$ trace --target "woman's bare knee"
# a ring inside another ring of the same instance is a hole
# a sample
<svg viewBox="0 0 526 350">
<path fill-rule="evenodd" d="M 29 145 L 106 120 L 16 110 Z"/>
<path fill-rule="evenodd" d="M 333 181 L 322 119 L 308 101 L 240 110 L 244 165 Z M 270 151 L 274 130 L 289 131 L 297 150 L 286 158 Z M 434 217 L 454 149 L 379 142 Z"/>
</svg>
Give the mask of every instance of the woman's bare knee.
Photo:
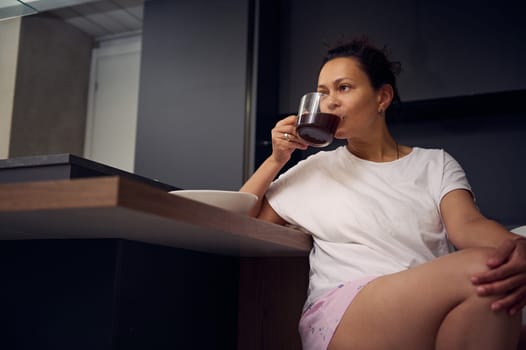
<svg viewBox="0 0 526 350">
<path fill-rule="evenodd" d="M 475 273 L 483 271 L 488 270 L 487 262 L 496 249 L 489 247 L 479 247 L 477 248 L 470 248 L 466 249 L 450 254 L 451 255 L 457 254 L 465 264 L 464 268 L 465 267 L 469 273 Z"/>
<path fill-rule="evenodd" d="M 475 274 L 490 270 L 487 263 L 489 259 L 495 251 L 495 248 L 485 247 L 483 248 L 471 248 L 456 252 L 455 263 L 458 267 L 456 268 L 458 280 L 455 282 L 458 289 L 463 291 L 463 300 L 460 302 L 465 302 L 469 300 L 469 303 L 474 307 L 479 307 L 490 312 L 491 304 L 502 297 L 502 295 L 495 295 L 483 297 L 478 295 L 476 285 L 473 284 L 471 278 Z"/>
<path fill-rule="evenodd" d="M 446 258 L 451 258 L 453 266 L 450 267 L 453 269 L 452 273 L 456 273 L 467 285 L 471 286 L 471 277 L 475 274 L 490 270 L 487 263 L 489 259 L 495 251 L 496 248 L 484 247 L 482 248 L 471 248 L 462 250 L 451 254 Z"/>
</svg>

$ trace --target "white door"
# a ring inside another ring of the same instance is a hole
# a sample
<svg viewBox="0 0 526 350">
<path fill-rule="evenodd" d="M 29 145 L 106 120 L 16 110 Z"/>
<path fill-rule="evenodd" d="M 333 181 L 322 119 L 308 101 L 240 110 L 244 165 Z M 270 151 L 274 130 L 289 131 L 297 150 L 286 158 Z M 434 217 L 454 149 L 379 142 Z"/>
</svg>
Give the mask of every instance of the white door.
<svg viewBox="0 0 526 350">
<path fill-rule="evenodd" d="M 141 39 L 139 35 L 138 37 L 101 42 L 100 47 L 93 50 L 88 108 L 84 154 L 86 158 L 130 172 L 134 171 L 134 162 L 137 118 L 141 48 Z"/>
</svg>

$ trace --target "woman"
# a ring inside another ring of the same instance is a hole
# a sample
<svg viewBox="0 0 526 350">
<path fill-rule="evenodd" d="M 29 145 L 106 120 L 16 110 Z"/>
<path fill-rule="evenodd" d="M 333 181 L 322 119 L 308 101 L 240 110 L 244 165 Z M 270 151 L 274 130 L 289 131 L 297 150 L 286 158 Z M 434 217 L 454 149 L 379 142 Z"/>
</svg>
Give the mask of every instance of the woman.
<svg viewBox="0 0 526 350">
<path fill-rule="evenodd" d="M 304 349 L 449 349 L 517 349 L 522 309 L 526 302 L 526 241 L 480 213 L 474 202 L 469 184 L 460 165 L 445 151 L 399 145 L 389 132 L 385 119 L 386 110 L 398 96 L 395 78 L 397 66 L 388 61 L 386 54 L 360 38 L 328 52 L 318 76 L 318 91 L 329 95 L 328 112 L 339 115 L 340 122 L 334 138 L 347 140 L 347 144 L 332 151 L 321 151 L 302 161 L 274 181 L 277 174 L 290 158 L 294 150 L 308 148 L 295 133 L 296 116 L 290 116 L 278 122 L 272 131 L 272 153 L 240 190 L 258 195 L 260 199 L 252 215 L 274 223 L 295 225 L 311 233 L 314 244 L 310 256 L 310 277 L 308 299 L 299 325 Z M 451 243 L 458 250 L 450 254 Z"/>
</svg>

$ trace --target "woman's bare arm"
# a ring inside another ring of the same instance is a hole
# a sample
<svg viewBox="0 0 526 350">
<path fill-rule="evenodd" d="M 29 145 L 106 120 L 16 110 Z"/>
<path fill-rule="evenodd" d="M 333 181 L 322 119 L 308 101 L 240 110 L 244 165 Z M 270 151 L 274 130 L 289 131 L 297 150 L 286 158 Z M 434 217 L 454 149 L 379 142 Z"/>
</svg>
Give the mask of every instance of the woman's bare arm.
<svg viewBox="0 0 526 350">
<path fill-rule="evenodd" d="M 519 237 L 508 231 L 505 227 L 498 223 L 485 217 L 476 206 L 470 193 L 466 190 L 458 189 L 460 190 L 454 190 L 445 195 L 441 202 L 440 207 L 443 220 L 450 240 L 457 248 L 461 249 L 473 247 L 496 247 L 503 243 L 506 239 L 516 239 Z"/>
<path fill-rule="evenodd" d="M 475 247 L 492 247 L 496 248 L 487 261 L 488 271 L 477 273 L 472 276 L 471 281 L 476 287 L 477 293 L 482 296 L 499 295 L 506 296 L 494 302 L 491 306 L 493 310 L 506 309 L 512 316 L 520 311 L 526 304 L 526 241 L 520 236 L 514 234 L 498 223 L 483 216 L 473 202 L 471 194 L 464 190 L 455 190 L 445 195 L 441 204 L 442 216 L 450 239 L 455 246 L 460 249 Z"/>
<path fill-rule="evenodd" d="M 246 192 L 254 194 L 258 197 L 258 201 L 250 213 L 251 216 L 260 218 L 269 221 L 283 224 L 284 220 L 279 217 L 266 201 L 264 197 L 267 190 L 273 180 L 286 163 L 290 160 L 292 152 L 297 149 L 306 149 L 307 145 L 301 142 L 295 134 L 295 127 L 297 120 L 297 116 L 291 115 L 279 121 L 271 131 L 273 152 L 261 165 L 239 190 L 241 192 Z M 288 137 L 283 137 L 286 132 Z"/>
</svg>

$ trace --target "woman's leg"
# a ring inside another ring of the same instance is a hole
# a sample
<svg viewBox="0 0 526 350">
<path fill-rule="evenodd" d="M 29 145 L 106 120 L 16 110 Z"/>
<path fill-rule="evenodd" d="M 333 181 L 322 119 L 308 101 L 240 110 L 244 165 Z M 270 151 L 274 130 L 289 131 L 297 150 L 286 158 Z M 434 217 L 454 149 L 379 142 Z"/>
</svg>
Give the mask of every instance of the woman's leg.
<svg viewBox="0 0 526 350">
<path fill-rule="evenodd" d="M 329 345 L 329 350 L 350 349 L 366 350 L 379 349 L 430 350 L 434 349 L 463 350 L 475 349 L 480 350 L 488 349 L 511 350 L 516 348 L 520 327 L 520 314 L 511 318 L 505 311 L 495 312 L 490 309 L 491 302 L 497 297 L 478 297 L 469 277 L 478 272 L 487 270 L 486 262 L 492 248 L 478 248 L 459 251 L 411 269 L 376 279 L 363 288 L 346 311 Z"/>
</svg>

